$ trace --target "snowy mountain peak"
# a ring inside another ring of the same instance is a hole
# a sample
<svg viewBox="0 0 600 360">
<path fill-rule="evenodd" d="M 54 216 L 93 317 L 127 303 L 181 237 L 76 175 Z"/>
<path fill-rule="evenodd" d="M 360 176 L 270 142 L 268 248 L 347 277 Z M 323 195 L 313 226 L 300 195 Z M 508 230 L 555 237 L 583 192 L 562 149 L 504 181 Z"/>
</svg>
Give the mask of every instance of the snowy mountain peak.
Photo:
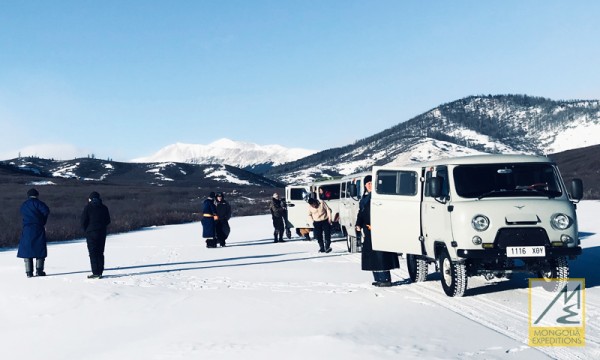
<svg viewBox="0 0 600 360">
<path fill-rule="evenodd" d="M 213 142 L 208 145 L 209 146 L 217 148 L 225 148 L 223 149 L 237 148 L 241 146 L 239 145 L 246 146 L 251 146 L 256 144 L 254 144 L 243 142 L 237 142 L 227 138 L 222 138 Z"/>
<path fill-rule="evenodd" d="M 260 145 L 252 143 L 236 141 L 226 138 L 221 138 L 207 145 L 178 143 L 167 146 L 161 149 L 153 155 L 131 160 L 134 162 L 181 162 L 203 164 L 224 164 L 244 168 L 250 167 L 278 165 L 308 156 L 317 151 L 297 148 L 288 148 L 278 145 Z"/>
</svg>

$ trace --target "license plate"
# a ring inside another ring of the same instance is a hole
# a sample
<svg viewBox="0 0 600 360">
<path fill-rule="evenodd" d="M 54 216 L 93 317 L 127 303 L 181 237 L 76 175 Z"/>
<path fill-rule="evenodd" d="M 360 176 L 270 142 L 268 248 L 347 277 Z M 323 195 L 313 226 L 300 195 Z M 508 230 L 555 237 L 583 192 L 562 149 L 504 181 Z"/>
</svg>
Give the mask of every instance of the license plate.
<svg viewBox="0 0 600 360">
<path fill-rule="evenodd" d="M 512 247 L 506 247 L 507 257 L 545 257 L 545 246 L 512 246 Z"/>
</svg>

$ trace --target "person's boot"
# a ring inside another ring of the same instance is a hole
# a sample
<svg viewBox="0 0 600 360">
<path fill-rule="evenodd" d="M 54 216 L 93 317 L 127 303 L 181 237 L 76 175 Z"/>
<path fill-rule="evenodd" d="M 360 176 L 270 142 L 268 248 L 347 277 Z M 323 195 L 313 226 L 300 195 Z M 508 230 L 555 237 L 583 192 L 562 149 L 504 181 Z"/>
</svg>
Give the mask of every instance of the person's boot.
<svg viewBox="0 0 600 360">
<path fill-rule="evenodd" d="M 24 260 L 25 264 L 26 274 L 28 278 L 34 277 L 33 276 L 33 259 L 31 258 L 25 258 Z"/>
<path fill-rule="evenodd" d="M 274 231 L 274 243 L 277 243 L 278 241 L 278 231 Z"/>
<path fill-rule="evenodd" d="M 36 258 L 36 276 L 46 276 L 46 272 L 45 274 L 44 269 L 45 258 Z"/>
</svg>

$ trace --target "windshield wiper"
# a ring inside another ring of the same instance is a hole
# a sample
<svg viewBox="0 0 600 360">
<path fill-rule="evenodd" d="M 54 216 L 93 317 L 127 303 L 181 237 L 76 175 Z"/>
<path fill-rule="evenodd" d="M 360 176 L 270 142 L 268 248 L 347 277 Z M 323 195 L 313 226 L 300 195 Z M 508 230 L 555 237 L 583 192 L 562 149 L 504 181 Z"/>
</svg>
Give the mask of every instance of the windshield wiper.
<svg viewBox="0 0 600 360">
<path fill-rule="evenodd" d="M 478 197 L 478 200 L 482 200 L 480 199 L 491 196 L 498 193 L 504 193 L 508 190 L 492 190 L 485 193 L 484 193 Z"/>
</svg>

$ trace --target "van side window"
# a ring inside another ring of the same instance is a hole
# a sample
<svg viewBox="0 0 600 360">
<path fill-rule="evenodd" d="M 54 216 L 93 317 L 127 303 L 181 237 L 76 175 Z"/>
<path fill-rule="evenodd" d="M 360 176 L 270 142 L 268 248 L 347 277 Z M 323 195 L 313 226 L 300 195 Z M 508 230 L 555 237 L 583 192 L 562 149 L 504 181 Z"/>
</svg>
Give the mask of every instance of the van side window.
<svg viewBox="0 0 600 360">
<path fill-rule="evenodd" d="M 436 173 L 437 177 L 441 177 L 442 179 L 442 191 L 441 196 L 444 197 L 448 197 L 450 194 L 449 183 L 448 174 L 448 170 L 446 166 L 436 167 Z"/>
<path fill-rule="evenodd" d="M 304 199 L 306 195 L 306 190 L 301 188 L 293 188 L 291 189 L 290 190 L 290 199 L 288 200 L 304 200 Z"/>
<path fill-rule="evenodd" d="M 435 169 L 435 176 L 442 178 L 442 188 L 441 197 L 448 197 L 450 193 L 450 189 L 448 175 L 448 170 L 446 166 L 440 166 Z M 426 172 L 425 179 L 425 183 L 428 184 L 433 176 L 434 171 L 431 169 Z M 431 197 L 429 190 L 429 186 L 425 186 L 425 192 L 424 197 Z"/>
<path fill-rule="evenodd" d="M 340 199 L 340 184 L 338 183 L 339 184 L 324 185 L 320 186 L 318 191 L 319 195 L 319 199 L 326 200 Z"/>
<path fill-rule="evenodd" d="M 382 194 L 413 196 L 417 193 L 417 183 L 418 177 L 416 172 L 412 171 L 396 171 L 382 170 L 377 172 L 377 180 L 376 189 L 377 193 Z"/>
</svg>

